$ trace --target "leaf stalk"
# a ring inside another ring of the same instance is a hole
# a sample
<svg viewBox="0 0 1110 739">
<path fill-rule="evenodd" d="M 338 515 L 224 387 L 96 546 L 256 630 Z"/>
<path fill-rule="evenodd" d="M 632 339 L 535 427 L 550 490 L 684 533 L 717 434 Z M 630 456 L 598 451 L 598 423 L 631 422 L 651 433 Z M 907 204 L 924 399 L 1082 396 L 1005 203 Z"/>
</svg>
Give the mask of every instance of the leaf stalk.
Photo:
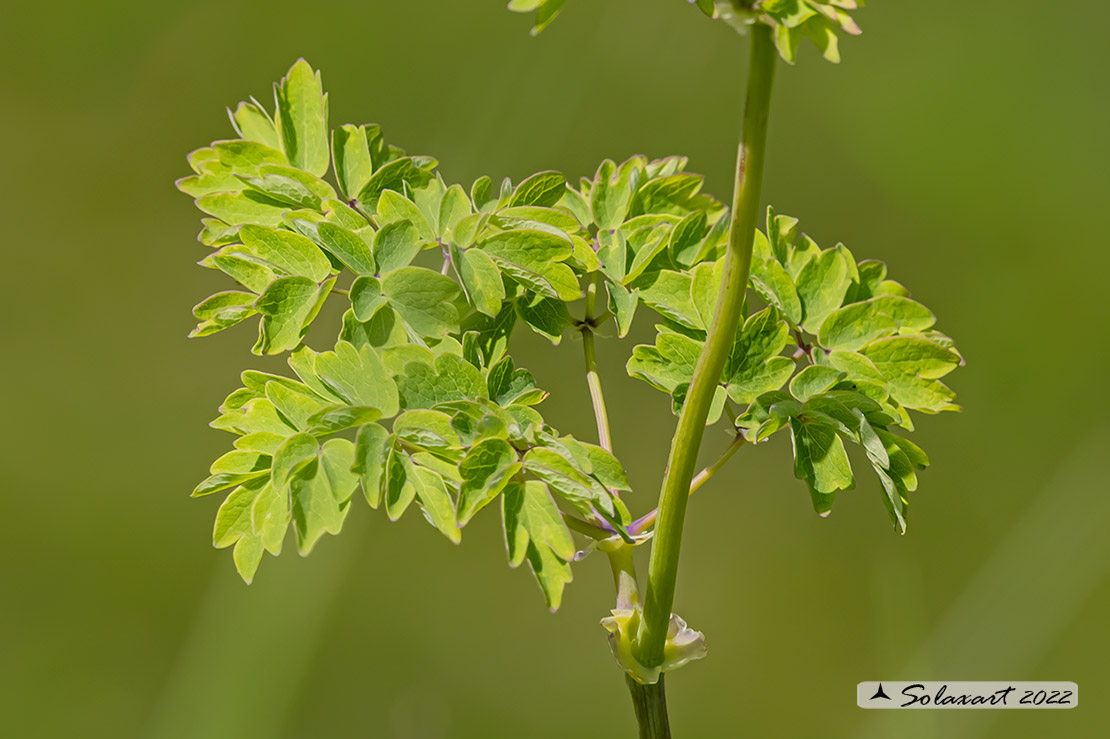
<svg viewBox="0 0 1110 739">
<path fill-rule="evenodd" d="M 694 477 L 690 486 L 689 495 L 693 495 L 696 491 L 713 477 L 735 454 L 746 443 L 746 439 L 738 433 L 734 440 L 718 460 L 705 468 Z M 628 528 L 629 535 L 636 536 L 642 534 L 654 525 L 658 517 L 658 507 L 635 521 Z"/>
<path fill-rule="evenodd" d="M 582 334 L 588 385 L 598 431 L 599 445 L 607 451 L 612 452 L 612 442 L 608 417 L 598 369 L 593 328 L 597 316 L 595 314 L 598 284 L 596 275 L 588 286 L 586 292 L 585 316 L 581 330 Z"/>
</svg>

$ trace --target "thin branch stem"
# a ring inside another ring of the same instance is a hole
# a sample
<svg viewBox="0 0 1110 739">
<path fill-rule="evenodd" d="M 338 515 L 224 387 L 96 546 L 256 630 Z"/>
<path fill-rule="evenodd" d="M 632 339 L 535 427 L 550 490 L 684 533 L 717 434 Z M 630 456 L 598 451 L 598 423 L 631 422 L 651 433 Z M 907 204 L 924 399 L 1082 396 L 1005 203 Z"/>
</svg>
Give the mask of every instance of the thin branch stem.
<svg viewBox="0 0 1110 739">
<path fill-rule="evenodd" d="M 743 436 L 738 435 L 718 460 L 705 468 L 694 477 L 690 486 L 689 495 L 693 495 L 696 491 L 713 477 L 735 454 L 746 442 Z M 628 532 L 635 537 L 644 533 L 656 522 L 658 515 L 658 507 L 636 521 L 628 527 Z"/>
<path fill-rule="evenodd" d="M 440 245 L 444 261 L 441 270 L 441 274 L 446 276 L 454 264 L 448 247 L 440 240 Z"/>
<path fill-rule="evenodd" d="M 648 668 L 661 665 L 674 598 L 684 521 L 694 469 L 712 399 L 736 332 L 748 281 L 761 189 L 768 120 L 776 57 L 770 27 L 760 24 L 752 26 L 752 42 L 744 122 L 738 154 L 731 223 L 720 296 L 704 349 L 699 357 L 673 440 L 659 503 L 659 514 L 651 554 L 643 617 L 635 648 L 635 658 Z"/>
<path fill-rule="evenodd" d="M 594 331 L 594 325 L 598 282 L 596 276 L 587 287 L 586 294 L 585 316 L 581 330 L 585 359 L 588 385 L 598 431 L 599 445 L 607 451 L 612 452 L 612 443 L 609 422 L 597 364 Z"/>
<path fill-rule="evenodd" d="M 690 491 L 690 496 L 694 493 L 724 466 L 732 457 L 747 441 L 743 436 L 738 435 L 718 460 L 711 465 L 705 468 L 695 476 L 691 484 Z"/>
</svg>

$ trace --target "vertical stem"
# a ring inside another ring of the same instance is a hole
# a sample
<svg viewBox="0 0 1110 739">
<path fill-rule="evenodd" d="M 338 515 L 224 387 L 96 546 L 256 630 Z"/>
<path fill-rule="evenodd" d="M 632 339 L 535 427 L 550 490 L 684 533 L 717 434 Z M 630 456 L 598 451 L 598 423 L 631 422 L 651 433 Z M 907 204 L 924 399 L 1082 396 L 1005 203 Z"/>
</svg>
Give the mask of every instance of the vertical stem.
<svg viewBox="0 0 1110 739">
<path fill-rule="evenodd" d="M 643 684 L 626 675 L 628 685 L 639 727 L 639 733 L 640 739 L 670 739 L 671 735 L 667 711 L 664 683 L 664 676 L 660 676 L 658 682 L 651 684 Z"/>
<path fill-rule="evenodd" d="M 752 28 L 752 43 L 744 121 L 738 154 L 731 223 L 720 296 L 705 346 L 699 358 L 674 436 L 658 508 L 659 514 L 651 555 L 643 619 L 635 648 L 638 661 L 648 667 L 661 665 L 674 598 L 682 534 L 690 487 L 709 409 L 739 322 L 749 274 L 761 188 L 768 120 L 776 57 L 770 27 L 756 23 Z"/>
<path fill-rule="evenodd" d="M 588 385 L 598 430 L 599 445 L 607 451 L 612 451 L 612 443 L 607 413 L 598 370 L 592 321 L 596 318 L 596 308 L 598 281 L 596 274 L 586 290 L 585 321 L 582 332 Z M 671 737 L 665 697 L 663 677 L 655 684 L 642 684 L 626 674 L 626 680 L 632 700 L 641 739 L 667 739 Z M 633 609 L 638 603 L 638 586 L 632 547 L 621 546 L 608 553 L 617 592 L 616 608 L 621 609 Z"/>
<path fill-rule="evenodd" d="M 608 418 L 598 370 L 592 322 L 596 317 L 595 313 L 598 284 L 596 274 L 586 290 L 585 325 L 582 330 L 583 343 L 587 375 L 587 381 L 595 414 L 600 446 L 607 451 L 612 451 L 612 444 Z"/>
</svg>

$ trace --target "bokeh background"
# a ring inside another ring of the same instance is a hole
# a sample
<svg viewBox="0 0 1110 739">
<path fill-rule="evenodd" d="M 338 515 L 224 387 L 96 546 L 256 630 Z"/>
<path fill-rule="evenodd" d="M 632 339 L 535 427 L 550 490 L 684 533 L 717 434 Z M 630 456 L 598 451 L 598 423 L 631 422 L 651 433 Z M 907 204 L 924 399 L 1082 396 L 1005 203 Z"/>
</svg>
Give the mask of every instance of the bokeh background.
<svg viewBox="0 0 1110 739">
<path fill-rule="evenodd" d="M 529 574 L 507 568 L 496 514 L 479 517 L 455 549 L 414 514 L 394 525 L 357 504 L 342 536 L 325 540 L 311 558 L 267 558 L 250 589 L 237 580 L 229 555 L 209 546 L 216 499 L 187 496 L 231 438 L 205 426 L 251 356 L 249 327 L 189 342 L 190 306 L 226 282 L 198 266 L 197 211 L 171 184 L 186 172 L 185 153 L 231 132 L 223 109 L 252 94 L 268 101 L 271 84 L 302 54 L 323 71 L 333 122 L 380 122 L 393 143 L 439 157 L 449 182 L 556 168 L 578 178 L 607 156 L 687 154 L 718 196 L 728 198 L 748 44 L 676 0 L 572 0 L 562 18 L 539 38 L 528 38 L 529 19 L 504 12 L 503 1 L 164 2 L 12 3 L 0 20 L 3 243 L 0 298 L 8 334 L 0 363 L 3 550 L 0 572 L 0 731 L 5 737 L 149 737 L 153 739 L 633 736 L 629 699 L 598 624 L 613 599 L 607 565 L 596 557 L 579 565 L 560 614 L 549 615 Z M 844 64 L 832 67 L 807 47 L 797 68 L 779 68 L 764 196 L 826 246 L 842 240 L 860 257 L 882 257 L 957 339 L 970 364 L 951 378 L 966 412 L 921 419 L 919 441 L 932 456 L 905 538 L 892 534 L 873 479 L 842 496 L 828 521 L 813 516 L 804 486 L 792 478 L 786 438 L 743 452 L 691 505 L 676 608 L 709 638 L 710 656 L 668 681 L 673 724 L 679 737 L 1103 737 L 1110 725 L 1107 618 L 1110 614 L 1107 362 L 1107 240 L 1110 8 L 1104 2 L 873 2 L 858 15 L 866 35 L 843 42 Z M 857 681 L 879 679 L 1077 680 L 1081 707 L 1065 712 L 864 712 L 853 704 Z M 673 425 L 666 398 L 622 372 L 633 341 L 651 328 L 641 315 L 638 337 L 600 344 L 617 450 L 629 468 L 639 512 L 653 506 Z M 543 410 L 557 428 L 592 438 L 582 361 L 572 336 L 558 349 L 522 334 L 516 351 L 553 395 Z M 707 459 L 727 443 L 722 433 L 707 441 Z"/>
</svg>

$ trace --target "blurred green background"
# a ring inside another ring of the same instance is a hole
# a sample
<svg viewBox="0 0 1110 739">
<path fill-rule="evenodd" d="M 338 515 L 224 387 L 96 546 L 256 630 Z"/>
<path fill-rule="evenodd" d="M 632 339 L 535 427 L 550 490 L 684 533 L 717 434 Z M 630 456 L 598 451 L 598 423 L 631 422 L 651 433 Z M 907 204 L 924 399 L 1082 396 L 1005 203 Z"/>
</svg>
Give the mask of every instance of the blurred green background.
<svg viewBox="0 0 1110 739">
<path fill-rule="evenodd" d="M 594 557 L 577 566 L 562 612 L 549 615 L 529 574 L 507 568 L 496 515 L 479 516 L 457 550 L 414 515 L 395 525 L 357 505 L 342 536 L 323 541 L 311 558 L 267 558 L 253 587 L 238 582 L 229 555 L 208 545 L 217 500 L 187 495 L 232 437 L 205 427 L 251 357 L 248 327 L 189 342 L 190 306 L 227 282 L 199 267 L 198 212 L 171 184 L 187 172 L 185 153 L 231 133 L 223 108 L 252 94 L 268 101 L 271 84 L 302 54 L 323 71 L 333 122 L 380 122 L 390 142 L 438 157 L 449 182 L 558 169 L 577 179 L 609 156 L 687 154 L 718 197 L 728 198 L 748 43 L 676 0 L 572 0 L 562 18 L 538 39 L 500 1 L 166 2 L 22 3 L 6 8 L 0 30 L 5 254 L 0 295 L 10 334 L 1 364 L 4 554 L 0 569 L 0 719 L 4 736 L 200 738 L 633 736 L 628 694 L 598 624 L 613 600 L 607 565 Z M 667 683 L 677 736 L 994 737 L 1103 737 L 1110 723 L 1107 619 L 1110 614 L 1110 498 L 1104 466 L 1110 444 L 1106 391 L 1109 252 L 1101 223 L 1110 190 L 1107 136 L 1110 9 L 1104 2 L 874 2 L 857 15 L 866 35 L 843 42 L 844 64 L 832 67 L 807 47 L 797 68 L 779 68 L 764 196 L 826 246 L 842 240 L 860 257 L 883 258 L 958 341 L 970 364 L 951 378 L 966 412 L 921 419 L 919 441 L 932 456 L 906 537 L 893 535 L 872 478 L 842 496 L 828 521 L 813 516 L 804 486 L 792 478 L 786 438 L 743 452 L 691 505 L 676 609 L 709 637 L 710 655 Z M 863 712 L 853 704 L 857 681 L 882 679 L 1077 680 L 1083 696 L 1078 710 L 1049 712 Z M 652 508 L 673 424 L 666 398 L 622 372 L 632 341 L 600 344 L 616 444 L 637 490 L 633 511 Z M 557 350 L 522 333 L 517 352 L 553 396 L 542 409 L 558 429 L 593 438 L 580 352 L 571 336 Z M 707 459 L 728 441 L 718 433 L 707 441 Z"/>
</svg>

